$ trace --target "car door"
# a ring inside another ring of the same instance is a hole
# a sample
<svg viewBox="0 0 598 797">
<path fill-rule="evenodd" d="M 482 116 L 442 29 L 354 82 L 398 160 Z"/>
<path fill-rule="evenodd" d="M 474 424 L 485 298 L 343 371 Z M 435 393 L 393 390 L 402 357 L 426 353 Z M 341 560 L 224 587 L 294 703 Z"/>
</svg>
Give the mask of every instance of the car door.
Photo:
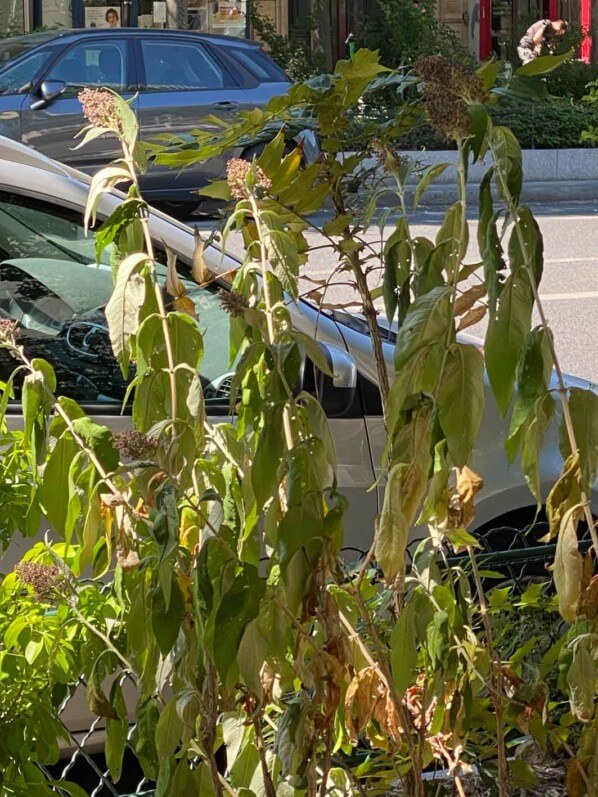
<svg viewBox="0 0 598 797">
<path fill-rule="evenodd" d="M 0 71 L 0 135 L 19 141 L 21 140 L 21 111 L 30 90 L 36 79 L 54 55 L 54 50 L 51 46 L 36 51 L 18 59 L 15 63 L 9 63 Z"/>
<path fill-rule="evenodd" d="M 139 115 L 141 140 L 151 142 L 157 135 L 170 134 L 177 135 L 189 133 L 198 128 L 204 129 L 217 128 L 205 118 L 212 114 L 230 122 L 237 112 L 247 104 L 246 94 L 233 75 L 212 49 L 199 38 L 148 34 L 136 38 L 138 64 L 140 68 Z M 175 199 L 178 193 L 183 200 L 188 198 L 188 192 L 203 186 L 223 173 L 228 156 L 213 158 L 199 166 L 187 168 L 180 174 L 167 167 L 154 165 L 142 181 L 142 186 L 149 199 Z"/>
<path fill-rule="evenodd" d="M 41 151 L 50 157 L 91 174 L 120 154 L 120 149 L 117 139 L 112 136 L 101 136 L 77 151 L 75 137 L 87 123 L 83 115 L 78 96 L 84 87 L 106 87 L 118 92 L 127 100 L 134 96 L 131 87 L 136 81 L 131 43 L 127 37 L 114 34 L 107 34 L 103 37 L 88 36 L 66 48 L 42 76 L 42 80 L 63 82 L 66 88 L 62 95 L 50 102 L 44 108 L 32 109 L 32 104 L 39 100 L 39 81 L 25 101 L 21 113 L 22 139 L 24 143 Z"/>
</svg>

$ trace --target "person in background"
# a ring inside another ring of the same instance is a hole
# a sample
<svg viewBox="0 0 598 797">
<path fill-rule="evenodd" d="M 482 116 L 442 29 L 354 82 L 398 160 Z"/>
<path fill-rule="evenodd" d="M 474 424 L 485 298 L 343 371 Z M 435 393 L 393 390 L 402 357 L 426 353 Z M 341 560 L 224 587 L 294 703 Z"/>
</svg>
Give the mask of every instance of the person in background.
<svg viewBox="0 0 598 797">
<path fill-rule="evenodd" d="M 114 28 L 118 27 L 119 19 L 118 14 L 116 10 L 112 8 L 107 10 L 105 18 L 109 28 Z"/>
<path fill-rule="evenodd" d="M 536 22 L 530 26 L 520 41 L 517 50 L 519 56 L 523 64 L 528 63 L 538 57 L 541 53 L 543 44 L 552 40 L 557 36 L 561 36 L 566 33 L 569 24 L 564 20 L 560 19 L 554 20 L 543 19 Z"/>
</svg>

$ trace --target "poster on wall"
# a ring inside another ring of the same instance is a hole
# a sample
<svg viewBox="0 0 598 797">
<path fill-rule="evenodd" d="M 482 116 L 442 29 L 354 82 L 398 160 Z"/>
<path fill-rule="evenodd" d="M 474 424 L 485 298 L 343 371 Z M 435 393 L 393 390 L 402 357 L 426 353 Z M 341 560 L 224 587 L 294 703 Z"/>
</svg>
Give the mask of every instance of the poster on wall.
<svg viewBox="0 0 598 797">
<path fill-rule="evenodd" d="M 213 28 L 236 28 L 243 29 L 246 24 L 245 3 L 238 0 L 218 0 L 216 9 L 213 13 L 211 22 Z"/>
<path fill-rule="evenodd" d="M 95 6 L 85 8 L 85 27 L 90 28 L 121 28 L 120 8 L 113 6 Z"/>
</svg>

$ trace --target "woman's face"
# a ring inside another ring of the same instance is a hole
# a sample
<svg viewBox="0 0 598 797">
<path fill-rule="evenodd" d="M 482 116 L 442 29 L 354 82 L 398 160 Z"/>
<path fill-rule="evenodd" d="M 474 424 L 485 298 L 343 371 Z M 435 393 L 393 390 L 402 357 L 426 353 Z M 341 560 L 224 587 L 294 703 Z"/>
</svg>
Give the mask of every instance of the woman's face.
<svg viewBox="0 0 598 797">
<path fill-rule="evenodd" d="M 107 20 L 109 27 L 116 27 L 118 22 L 118 16 L 113 12 L 112 12 L 107 15 Z"/>
</svg>

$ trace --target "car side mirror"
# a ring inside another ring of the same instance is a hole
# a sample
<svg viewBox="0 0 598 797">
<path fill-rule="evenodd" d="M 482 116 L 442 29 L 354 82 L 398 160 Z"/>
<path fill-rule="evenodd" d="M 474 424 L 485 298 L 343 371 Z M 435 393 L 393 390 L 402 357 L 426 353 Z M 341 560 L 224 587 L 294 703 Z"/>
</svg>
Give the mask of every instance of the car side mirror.
<svg viewBox="0 0 598 797">
<path fill-rule="evenodd" d="M 351 355 L 341 348 L 333 344 L 318 342 L 317 345 L 325 359 L 332 376 L 326 373 L 314 363 L 307 353 L 302 370 L 302 389 L 316 396 L 328 418 L 336 418 L 345 416 L 351 408 L 354 402 L 357 390 L 357 366 Z"/>
<path fill-rule="evenodd" d="M 41 83 L 38 93 L 40 98 L 32 102 L 30 106 L 31 110 L 36 110 L 44 108 L 65 92 L 67 87 L 63 81 L 53 80 L 46 80 Z"/>
</svg>

